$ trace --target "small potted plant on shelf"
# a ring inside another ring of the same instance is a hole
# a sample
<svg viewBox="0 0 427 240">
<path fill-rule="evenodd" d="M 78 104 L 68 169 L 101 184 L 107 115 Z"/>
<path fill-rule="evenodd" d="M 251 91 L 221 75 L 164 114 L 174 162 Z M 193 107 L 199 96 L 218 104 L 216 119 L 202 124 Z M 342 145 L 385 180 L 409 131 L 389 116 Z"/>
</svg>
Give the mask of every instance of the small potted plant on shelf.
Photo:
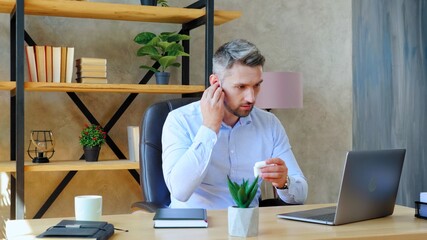
<svg viewBox="0 0 427 240">
<path fill-rule="evenodd" d="M 168 7 L 169 5 L 168 6 L 168 1 L 166 0 L 142 0 L 141 3 L 143 5 L 154 6 L 158 5 L 164 7 Z"/>
<path fill-rule="evenodd" d="M 160 64 L 160 68 L 158 69 L 152 67 L 147 65 L 141 65 L 140 68 L 147 69 L 154 72 L 156 77 L 156 82 L 159 84 L 168 84 L 169 80 L 170 73 L 165 71 L 169 67 L 180 67 L 181 65 L 177 60 L 179 56 L 189 56 L 189 54 L 185 52 L 183 46 L 179 42 L 190 39 L 188 35 L 171 32 L 164 32 L 157 35 L 151 32 L 141 32 L 134 38 L 134 42 L 142 45 L 137 52 L 137 56 L 146 56 Z"/>
<path fill-rule="evenodd" d="M 80 139 L 80 143 L 83 147 L 84 153 L 84 157 L 86 161 L 97 161 L 99 156 L 100 149 L 102 144 L 104 144 L 106 140 L 106 131 L 105 133 L 101 126 L 93 124 L 90 125 L 86 124 L 84 128 L 81 132 L 79 139 Z"/>
<path fill-rule="evenodd" d="M 169 7 L 168 2 L 167 0 L 157 0 L 157 5 L 164 7 Z"/>
<path fill-rule="evenodd" d="M 243 179 L 242 184 L 238 184 L 232 181 L 229 176 L 227 176 L 228 186 L 231 195 L 237 206 L 230 206 L 228 209 L 228 231 L 230 236 L 246 237 L 257 236 L 258 234 L 259 211 L 258 206 L 254 207 L 249 207 L 255 197 L 259 187 L 258 182 L 258 177 L 251 183 L 247 180 Z"/>
</svg>

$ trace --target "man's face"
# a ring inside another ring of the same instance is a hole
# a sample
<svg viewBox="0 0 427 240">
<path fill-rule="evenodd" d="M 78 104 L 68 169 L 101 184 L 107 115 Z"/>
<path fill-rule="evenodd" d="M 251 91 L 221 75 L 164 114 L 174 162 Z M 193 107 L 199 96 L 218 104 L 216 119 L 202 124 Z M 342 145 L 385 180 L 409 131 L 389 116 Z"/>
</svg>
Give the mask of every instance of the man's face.
<svg viewBox="0 0 427 240">
<path fill-rule="evenodd" d="M 225 92 L 225 96 L 224 103 L 226 110 L 235 116 L 240 117 L 245 117 L 249 115 L 254 106 L 257 96 L 259 92 L 262 79 L 262 66 L 253 67 L 245 66 L 241 64 L 235 63 L 231 69 L 226 70 L 224 77 L 221 82 L 221 86 Z"/>
</svg>

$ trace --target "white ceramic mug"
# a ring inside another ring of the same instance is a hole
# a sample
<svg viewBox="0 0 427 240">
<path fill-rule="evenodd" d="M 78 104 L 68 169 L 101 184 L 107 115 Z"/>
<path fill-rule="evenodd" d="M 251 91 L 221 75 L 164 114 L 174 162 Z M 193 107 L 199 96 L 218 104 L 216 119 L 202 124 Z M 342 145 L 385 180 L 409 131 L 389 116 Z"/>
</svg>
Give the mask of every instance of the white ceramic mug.
<svg viewBox="0 0 427 240">
<path fill-rule="evenodd" d="M 101 220 L 102 212 L 102 196 L 96 195 L 83 195 L 79 196 L 75 196 L 75 219 L 79 221 L 99 221 Z"/>
</svg>

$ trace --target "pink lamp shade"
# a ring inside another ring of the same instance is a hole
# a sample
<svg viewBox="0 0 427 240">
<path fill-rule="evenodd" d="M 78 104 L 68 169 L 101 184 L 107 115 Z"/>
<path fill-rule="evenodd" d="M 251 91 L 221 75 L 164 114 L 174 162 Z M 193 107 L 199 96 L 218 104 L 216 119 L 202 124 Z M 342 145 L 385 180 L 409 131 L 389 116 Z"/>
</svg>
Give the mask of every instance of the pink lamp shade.
<svg viewBox="0 0 427 240">
<path fill-rule="evenodd" d="M 302 74 L 295 72 L 263 72 L 263 80 L 264 80 L 261 84 L 261 89 L 257 97 L 255 105 L 260 108 L 267 109 L 275 109 L 298 108 L 303 108 L 303 93 Z"/>
</svg>

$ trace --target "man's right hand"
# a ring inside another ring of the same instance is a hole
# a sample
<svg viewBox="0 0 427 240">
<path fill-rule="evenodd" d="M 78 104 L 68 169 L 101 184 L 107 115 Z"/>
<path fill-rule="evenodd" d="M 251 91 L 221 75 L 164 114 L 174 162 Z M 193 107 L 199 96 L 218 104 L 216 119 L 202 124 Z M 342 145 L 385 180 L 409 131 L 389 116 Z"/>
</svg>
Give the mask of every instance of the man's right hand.
<svg viewBox="0 0 427 240">
<path fill-rule="evenodd" d="M 203 118 L 203 125 L 209 128 L 218 133 L 224 116 L 224 97 L 225 95 L 223 91 L 218 82 L 216 82 L 206 89 L 203 94 L 201 100 L 201 110 Z"/>
</svg>

